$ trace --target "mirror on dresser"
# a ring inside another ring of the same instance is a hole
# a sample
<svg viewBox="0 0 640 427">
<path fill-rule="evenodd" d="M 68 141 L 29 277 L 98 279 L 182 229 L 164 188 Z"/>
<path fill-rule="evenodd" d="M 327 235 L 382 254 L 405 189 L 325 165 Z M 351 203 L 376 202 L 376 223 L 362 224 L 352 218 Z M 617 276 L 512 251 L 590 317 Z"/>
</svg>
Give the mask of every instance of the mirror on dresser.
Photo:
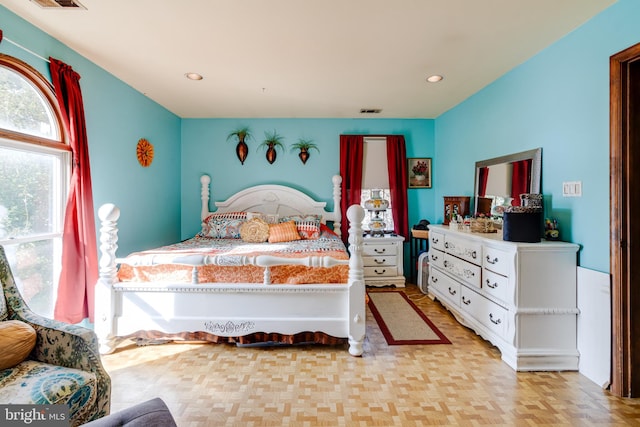
<svg viewBox="0 0 640 427">
<path fill-rule="evenodd" d="M 520 205 L 520 194 L 527 193 L 539 194 L 541 190 L 541 168 L 542 148 L 538 148 L 530 150 L 476 162 L 475 166 L 474 203 L 474 214 L 487 214 L 501 216 L 503 207 L 509 205 Z"/>
</svg>

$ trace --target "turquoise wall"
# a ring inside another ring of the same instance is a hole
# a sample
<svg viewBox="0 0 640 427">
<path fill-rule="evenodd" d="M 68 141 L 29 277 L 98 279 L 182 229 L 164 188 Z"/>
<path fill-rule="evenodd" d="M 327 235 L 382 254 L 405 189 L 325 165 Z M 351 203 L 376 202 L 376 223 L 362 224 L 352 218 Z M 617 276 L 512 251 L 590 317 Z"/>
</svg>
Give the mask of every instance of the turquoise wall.
<svg viewBox="0 0 640 427">
<path fill-rule="evenodd" d="M 473 195 L 475 161 L 535 148 L 542 147 L 542 191 L 545 196 L 545 214 L 559 219 L 562 239 L 580 244 L 579 264 L 584 267 L 609 273 L 609 60 L 610 56 L 640 41 L 640 2 L 633 0 L 621 0 L 565 37 L 436 119 L 435 128 L 436 141 L 435 172 L 438 178 L 436 192 L 438 220 L 442 220 L 442 195 Z M 566 181 L 583 181 L 582 198 L 566 198 L 562 196 L 562 184 Z"/>
<path fill-rule="evenodd" d="M 212 199 L 221 200 L 242 189 L 252 185 L 270 183 L 289 185 L 304 191 L 315 199 L 327 202 L 329 209 L 333 207 L 331 176 L 339 173 L 339 134 L 401 134 L 405 136 L 408 157 L 434 157 L 434 121 L 429 119 L 201 119 L 183 119 L 182 126 L 182 238 L 190 237 L 198 231 L 200 218 L 200 176 L 207 173 L 212 179 L 211 189 Z M 278 151 L 277 160 L 270 165 L 265 158 L 266 149 L 258 147 L 264 139 L 264 132 L 275 130 L 284 137 L 283 143 L 288 147 L 300 138 L 313 139 L 321 152 L 312 151 L 310 159 L 303 165 L 296 152 L 289 149 Z M 409 194 L 410 224 L 417 223 L 420 218 L 433 218 L 433 189 L 410 189 Z M 254 138 L 249 143 L 249 154 L 243 166 L 237 158 L 234 140 L 226 140 L 229 133 L 240 126 L 248 126 L 252 131 Z"/>
<path fill-rule="evenodd" d="M 81 77 L 80 82 L 84 101 L 91 165 L 94 201 L 97 222 L 97 208 L 107 202 L 115 203 L 121 210 L 119 245 L 122 253 L 179 240 L 180 233 L 180 118 L 160 106 L 107 72 L 4 8 L 0 6 L 0 20 L 5 39 L 0 44 L 0 53 L 16 57 L 29 64 L 50 80 L 49 64 L 38 56 L 45 58 L 54 57 L 70 65 Z M 136 156 L 136 143 L 141 138 L 146 138 L 154 145 L 156 156 L 151 166 L 145 169 L 138 164 Z M 37 56 L 16 47 L 6 39 L 13 41 L 37 54 Z"/>
</svg>

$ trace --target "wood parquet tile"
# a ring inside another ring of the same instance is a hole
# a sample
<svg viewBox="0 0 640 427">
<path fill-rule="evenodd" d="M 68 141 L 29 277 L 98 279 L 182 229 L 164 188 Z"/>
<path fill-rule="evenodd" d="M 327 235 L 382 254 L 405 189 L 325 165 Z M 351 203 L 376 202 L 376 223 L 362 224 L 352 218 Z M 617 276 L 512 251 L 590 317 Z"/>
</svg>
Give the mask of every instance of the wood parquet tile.
<svg viewBox="0 0 640 427">
<path fill-rule="evenodd" d="M 112 412 L 154 397 L 161 397 L 168 405 L 180 427 L 215 426 L 486 426 L 640 426 L 640 399 L 618 399 L 577 372 L 516 372 L 501 361 L 498 350 L 459 323 L 438 303 L 421 294 L 415 286 L 409 284 L 405 291 L 451 341 L 451 345 L 388 346 L 372 316 L 368 312 L 365 351 L 362 358 L 351 357 L 344 346 L 314 346 L 241 348 L 225 344 L 178 343 L 139 347 L 132 343 L 103 358 L 103 362 L 112 379 Z"/>
</svg>

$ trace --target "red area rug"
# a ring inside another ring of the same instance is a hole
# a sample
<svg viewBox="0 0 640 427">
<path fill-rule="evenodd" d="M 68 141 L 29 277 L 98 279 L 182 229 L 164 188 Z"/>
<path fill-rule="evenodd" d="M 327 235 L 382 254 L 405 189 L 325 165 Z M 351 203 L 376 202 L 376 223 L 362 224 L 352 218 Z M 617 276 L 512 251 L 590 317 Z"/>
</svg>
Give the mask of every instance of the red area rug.
<svg viewBox="0 0 640 427">
<path fill-rule="evenodd" d="M 407 296 L 404 292 L 399 291 L 368 292 L 369 299 L 368 306 L 389 345 L 414 345 L 437 344 L 452 344 L 447 338 Z"/>
</svg>

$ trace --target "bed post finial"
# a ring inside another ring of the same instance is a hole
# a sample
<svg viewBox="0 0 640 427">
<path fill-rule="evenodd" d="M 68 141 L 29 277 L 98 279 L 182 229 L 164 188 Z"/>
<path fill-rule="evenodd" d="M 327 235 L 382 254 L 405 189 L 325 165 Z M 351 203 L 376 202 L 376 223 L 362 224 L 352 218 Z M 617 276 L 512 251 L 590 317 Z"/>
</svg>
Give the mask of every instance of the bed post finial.
<svg viewBox="0 0 640 427">
<path fill-rule="evenodd" d="M 341 211 L 341 189 L 342 177 L 339 175 L 335 175 L 332 177 L 333 187 L 333 196 L 334 206 L 333 210 L 335 215 L 333 224 L 334 232 L 341 238 L 341 220 L 342 216 Z"/>
<path fill-rule="evenodd" d="M 212 179 L 207 175 L 205 174 L 200 177 L 201 187 L 201 201 L 202 205 L 201 210 L 201 220 L 205 220 L 209 213 L 209 185 Z"/>
</svg>

